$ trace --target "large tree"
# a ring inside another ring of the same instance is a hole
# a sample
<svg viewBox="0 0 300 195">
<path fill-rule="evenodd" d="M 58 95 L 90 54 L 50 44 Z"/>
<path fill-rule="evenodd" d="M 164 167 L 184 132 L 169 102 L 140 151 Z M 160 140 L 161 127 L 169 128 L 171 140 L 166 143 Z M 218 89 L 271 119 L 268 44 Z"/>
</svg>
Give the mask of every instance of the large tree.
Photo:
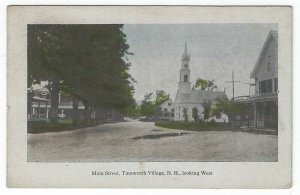
<svg viewBox="0 0 300 195">
<path fill-rule="evenodd" d="M 238 115 L 244 115 L 248 112 L 248 108 L 247 104 L 240 103 L 229 100 L 226 98 L 218 98 L 216 102 L 216 103 L 211 110 L 211 111 L 212 116 L 214 116 L 219 119 L 222 117 L 222 114 L 226 114 L 228 116 L 229 120 L 228 122 L 232 122 L 235 123 L 235 117 Z M 223 120 L 225 121 L 224 118 Z"/>
<path fill-rule="evenodd" d="M 146 93 L 144 96 L 144 98 L 141 105 L 140 110 L 142 115 L 145 116 L 151 116 L 155 115 L 157 108 L 151 100 L 153 95 L 153 93 Z"/>
<path fill-rule="evenodd" d="M 87 110 L 101 108 L 123 110 L 127 107 L 136 105 L 133 96 L 134 90 L 132 84 L 134 80 L 128 72 L 130 64 L 126 56 L 132 54 L 128 51 L 129 47 L 126 41 L 126 36 L 122 30 L 123 25 L 28 25 L 28 81 L 29 85 L 33 82 L 41 80 L 48 80 L 51 93 L 51 110 L 53 110 L 53 119 L 58 115 L 55 112 L 58 106 L 58 92 L 62 90 L 69 94 L 73 97 L 74 108 L 78 107 L 75 100 L 81 100 L 84 104 Z"/>
</svg>

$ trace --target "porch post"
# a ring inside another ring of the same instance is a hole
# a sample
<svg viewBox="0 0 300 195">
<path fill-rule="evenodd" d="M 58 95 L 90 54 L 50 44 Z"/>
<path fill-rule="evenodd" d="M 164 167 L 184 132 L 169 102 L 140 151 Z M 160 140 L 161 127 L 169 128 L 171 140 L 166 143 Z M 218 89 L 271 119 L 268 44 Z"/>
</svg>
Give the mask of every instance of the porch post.
<svg viewBox="0 0 300 195">
<path fill-rule="evenodd" d="M 254 127 L 257 128 L 257 106 L 255 102 L 254 105 Z"/>
<path fill-rule="evenodd" d="M 48 102 L 46 100 L 46 106 L 45 110 L 46 114 L 46 119 L 48 119 L 48 107 L 47 109 L 48 105 Z"/>
<path fill-rule="evenodd" d="M 250 108 L 251 104 L 247 104 L 248 109 L 246 110 L 248 111 L 247 115 L 247 119 L 248 121 L 247 120 L 248 124 L 248 128 L 250 126 L 249 119 L 250 112 Z"/>
<path fill-rule="evenodd" d="M 40 119 L 40 101 L 38 101 L 38 119 Z"/>
<path fill-rule="evenodd" d="M 263 125 L 261 126 L 265 127 L 265 110 L 266 104 L 267 103 L 263 102 L 262 111 L 262 119 Z"/>
</svg>

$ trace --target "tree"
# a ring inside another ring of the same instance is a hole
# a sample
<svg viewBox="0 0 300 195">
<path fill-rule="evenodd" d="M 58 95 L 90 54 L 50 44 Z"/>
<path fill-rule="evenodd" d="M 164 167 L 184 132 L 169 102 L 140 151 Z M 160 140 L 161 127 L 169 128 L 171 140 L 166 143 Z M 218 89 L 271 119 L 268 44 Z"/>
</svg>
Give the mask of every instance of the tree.
<svg viewBox="0 0 300 195">
<path fill-rule="evenodd" d="M 234 124 L 236 115 L 244 115 L 248 110 L 247 106 L 248 105 L 236 102 L 235 102 L 231 100 L 230 101 L 226 98 L 227 99 L 218 98 L 216 103 L 212 109 L 212 116 L 214 116 L 217 118 L 221 118 L 222 114 L 226 114 L 228 117 L 229 119 L 229 123 L 231 120 Z"/>
<path fill-rule="evenodd" d="M 203 111 L 204 116 L 203 116 L 205 121 L 207 121 L 210 117 L 211 103 L 211 101 L 204 101 L 202 104 L 204 110 Z"/>
<path fill-rule="evenodd" d="M 192 110 L 192 117 L 193 117 L 195 122 L 196 122 L 200 119 L 199 118 L 198 110 L 195 106 Z"/>
<path fill-rule="evenodd" d="M 80 99 L 84 104 L 87 110 L 104 108 L 107 109 L 116 109 L 123 112 L 128 107 L 136 106 L 133 97 L 134 89 L 132 85 L 135 81 L 128 72 L 130 64 L 126 56 L 133 54 L 128 51 L 129 47 L 126 41 L 126 35 L 122 32 L 123 25 L 114 24 L 116 25 L 28 25 L 28 85 L 41 80 L 47 80 L 49 84 L 48 87 L 51 93 L 51 108 L 54 121 L 57 116 L 58 98 L 58 93 L 62 91 L 69 94 L 74 100 L 74 111 L 79 106 L 75 103 Z"/>
<path fill-rule="evenodd" d="M 154 100 L 153 99 L 152 101 L 154 93 L 146 93 L 142 102 L 141 107 L 141 114 L 145 116 L 154 116 L 155 114 L 155 117 L 159 116 L 161 111 L 159 106 L 165 101 L 170 99 L 170 95 L 165 92 L 166 91 L 160 90 L 156 90 Z"/>
<path fill-rule="evenodd" d="M 170 95 L 165 92 L 166 91 L 160 90 L 156 90 L 156 96 L 154 102 L 155 105 L 158 106 L 160 105 L 167 100 L 171 99 L 170 98 Z"/>
<path fill-rule="evenodd" d="M 183 111 L 184 121 L 187 123 L 189 119 L 188 112 L 188 108 L 184 107 L 183 106 Z"/>
<path fill-rule="evenodd" d="M 201 90 L 205 90 L 214 91 L 212 90 L 217 89 L 217 87 L 214 83 L 214 80 L 207 80 L 199 78 L 198 78 L 195 83 L 195 88 L 199 88 L 199 86 Z"/>
<path fill-rule="evenodd" d="M 28 28 L 28 76 L 28 86 L 34 83 L 37 83 L 42 80 L 47 80 L 48 84 L 47 88 L 51 93 L 51 99 L 50 120 L 55 123 L 57 119 L 58 101 L 59 86 L 61 77 L 59 68 L 61 64 L 61 58 L 60 53 L 62 49 L 59 45 L 59 34 L 54 26 L 47 28 L 43 26 L 35 25 L 29 25 Z"/>
<path fill-rule="evenodd" d="M 217 98 L 216 101 L 215 105 L 212 107 L 211 111 L 211 115 L 217 118 L 217 119 L 221 119 L 222 118 L 222 114 L 225 114 L 229 116 L 230 108 L 229 110 L 230 105 L 229 105 L 230 103 L 227 97 L 225 98 Z M 226 120 L 224 119 L 223 119 L 224 121 Z"/>
<path fill-rule="evenodd" d="M 151 100 L 153 93 L 146 93 L 144 96 L 144 101 L 143 99 L 140 109 L 142 110 L 140 110 L 142 115 L 145 116 L 153 116 L 156 112 L 156 107 Z"/>
</svg>

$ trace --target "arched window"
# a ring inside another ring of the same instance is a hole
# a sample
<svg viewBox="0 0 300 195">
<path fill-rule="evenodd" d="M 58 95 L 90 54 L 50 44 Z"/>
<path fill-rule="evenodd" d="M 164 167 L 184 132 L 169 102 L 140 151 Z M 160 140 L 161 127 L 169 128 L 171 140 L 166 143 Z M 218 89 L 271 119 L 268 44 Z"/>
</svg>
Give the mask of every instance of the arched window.
<svg viewBox="0 0 300 195">
<path fill-rule="evenodd" d="M 184 82 L 188 82 L 188 75 L 184 75 Z"/>
</svg>

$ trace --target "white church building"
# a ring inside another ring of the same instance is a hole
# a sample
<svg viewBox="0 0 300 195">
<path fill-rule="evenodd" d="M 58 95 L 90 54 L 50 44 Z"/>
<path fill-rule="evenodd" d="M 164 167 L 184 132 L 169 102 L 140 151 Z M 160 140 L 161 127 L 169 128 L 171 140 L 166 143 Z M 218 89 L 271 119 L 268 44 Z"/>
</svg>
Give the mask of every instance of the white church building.
<svg viewBox="0 0 300 195">
<path fill-rule="evenodd" d="M 197 108 L 199 117 L 201 119 L 203 119 L 203 112 L 204 110 L 202 104 L 206 101 L 211 101 L 212 107 L 218 98 L 227 98 L 225 92 L 219 91 L 210 91 L 204 90 L 192 89 L 190 79 L 190 73 L 191 71 L 189 67 L 190 55 L 187 50 L 187 46 L 185 43 L 185 49 L 181 61 L 181 68 L 179 72 L 179 76 L 178 89 L 176 95 L 175 100 L 170 107 L 171 109 L 175 109 L 174 116 L 173 120 L 178 121 L 184 121 L 184 116 L 183 112 L 184 108 L 187 108 L 187 112 L 189 121 L 193 121 L 192 113 L 194 108 Z M 227 116 L 222 116 L 223 119 L 219 121 L 228 121 Z M 217 119 L 213 119 L 217 121 Z M 169 103 L 170 106 L 170 102 Z"/>
</svg>

